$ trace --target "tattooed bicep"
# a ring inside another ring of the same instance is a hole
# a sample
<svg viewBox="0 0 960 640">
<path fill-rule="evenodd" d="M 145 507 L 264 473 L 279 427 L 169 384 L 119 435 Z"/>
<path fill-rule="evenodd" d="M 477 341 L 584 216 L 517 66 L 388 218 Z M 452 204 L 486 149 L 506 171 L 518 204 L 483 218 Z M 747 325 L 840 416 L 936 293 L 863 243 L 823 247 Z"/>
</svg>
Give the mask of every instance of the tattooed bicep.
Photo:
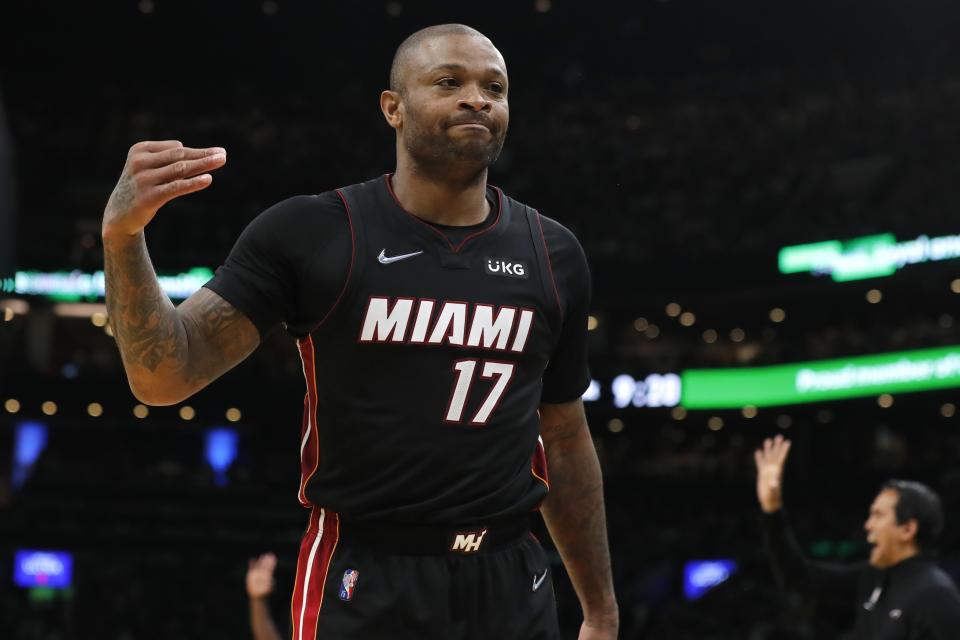
<svg viewBox="0 0 960 640">
<path fill-rule="evenodd" d="M 195 378 L 210 378 L 218 376 L 243 360 L 258 346 L 260 339 L 259 332 L 251 321 L 226 300 L 207 288 L 200 288 L 177 308 L 189 336 L 190 368 Z"/>
</svg>

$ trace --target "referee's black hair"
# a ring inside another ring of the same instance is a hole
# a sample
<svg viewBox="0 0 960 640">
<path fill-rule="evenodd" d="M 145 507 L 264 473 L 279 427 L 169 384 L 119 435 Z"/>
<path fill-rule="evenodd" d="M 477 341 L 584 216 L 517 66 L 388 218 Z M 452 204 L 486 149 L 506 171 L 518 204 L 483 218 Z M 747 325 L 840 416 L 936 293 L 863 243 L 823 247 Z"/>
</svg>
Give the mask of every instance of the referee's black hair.
<svg viewBox="0 0 960 640">
<path fill-rule="evenodd" d="M 399 46 L 396 51 L 391 65 L 390 76 L 390 90 L 404 94 L 404 85 L 402 75 L 402 68 L 410 52 L 426 39 L 448 35 L 464 35 L 486 39 L 485 35 L 473 28 L 463 24 L 452 23 L 430 26 L 416 32 L 407 37 Z"/>
<path fill-rule="evenodd" d="M 911 520 L 917 520 L 917 529 L 915 542 L 919 550 L 929 551 L 935 548 L 944 526 L 944 515 L 940 497 L 929 487 L 919 482 L 906 480 L 892 479 L 883 484 L 883 490 L 892 490 L 898 492 L 898 498 L 895 508 L 895 512 L 897 523 L 902 525 Z"/>
</svg>

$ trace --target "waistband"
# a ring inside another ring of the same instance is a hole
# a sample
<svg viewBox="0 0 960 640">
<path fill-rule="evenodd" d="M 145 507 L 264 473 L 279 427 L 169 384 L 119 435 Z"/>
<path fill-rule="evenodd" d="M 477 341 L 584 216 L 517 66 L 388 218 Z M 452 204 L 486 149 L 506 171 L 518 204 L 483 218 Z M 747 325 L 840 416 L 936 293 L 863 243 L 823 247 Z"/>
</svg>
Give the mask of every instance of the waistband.
<svg viewBox="0 0 960 640">
<path fill-rule="evenodd" d="M 530 519 L 528 515 L 513 519 L 458 526 L 410 524 L 381 522 L 352 521 L 346 517 L 341 516 L 339 527 L 339 544 L 367 548 L 394 555 L 475 555 L 499 550 L 513 545 L 523 540 L 530 532 Z"/>
</svg>

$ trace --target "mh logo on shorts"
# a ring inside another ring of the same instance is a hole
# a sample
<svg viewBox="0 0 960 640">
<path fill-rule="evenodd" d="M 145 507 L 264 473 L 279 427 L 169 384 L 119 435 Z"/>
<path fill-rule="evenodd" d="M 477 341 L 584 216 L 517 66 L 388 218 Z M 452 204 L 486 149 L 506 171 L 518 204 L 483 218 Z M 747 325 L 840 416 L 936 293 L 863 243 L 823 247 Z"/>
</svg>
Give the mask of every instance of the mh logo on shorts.
<svg viewBox="0 0 960 640">
<path fill-rule="evenodd" d="M 351 601 L 355 590 L 359 575 L 359 571 L 352 569 L 347 569 L 344 573 L 339 592 L 339 596 L 342 601 Z"/>
<path fill-rule="evenodd" d="M 478 552 L 484 537 L 487 532 L 487 528 L 480 531 L 459 533 L 455 534 L 455 537 L 451 547 L 451 551 L 459 552 L 465 554 Z"/>
<path fill-rule="evenodd" d="M 526 279 L 529 277 L 527 265 L 523 262 L 519 261 L 510 261 L 494 258 L 487 257 L 484 264 L 487 274 Z"/>
</svg>

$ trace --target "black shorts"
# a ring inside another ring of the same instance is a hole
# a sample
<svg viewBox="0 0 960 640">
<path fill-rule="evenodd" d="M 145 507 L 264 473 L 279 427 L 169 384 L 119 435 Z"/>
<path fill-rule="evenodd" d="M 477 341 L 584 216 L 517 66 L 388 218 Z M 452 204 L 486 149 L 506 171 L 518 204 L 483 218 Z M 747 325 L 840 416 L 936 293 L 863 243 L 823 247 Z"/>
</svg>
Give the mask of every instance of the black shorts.
<svg viewBox="0 0 960 640">
<path fill-rule="evenodd" d="M 537 539 L 529 531 L 528 522 L 513 522 L 449 531 L 425 527 L 363 526 L 340 522 L 338 515 L 317 507 L 312 510 L 308 528 L 301 545 L 292 603 L 293 640 L 560 640 L 555 600 L 547 558 Z"/>
</svg>

